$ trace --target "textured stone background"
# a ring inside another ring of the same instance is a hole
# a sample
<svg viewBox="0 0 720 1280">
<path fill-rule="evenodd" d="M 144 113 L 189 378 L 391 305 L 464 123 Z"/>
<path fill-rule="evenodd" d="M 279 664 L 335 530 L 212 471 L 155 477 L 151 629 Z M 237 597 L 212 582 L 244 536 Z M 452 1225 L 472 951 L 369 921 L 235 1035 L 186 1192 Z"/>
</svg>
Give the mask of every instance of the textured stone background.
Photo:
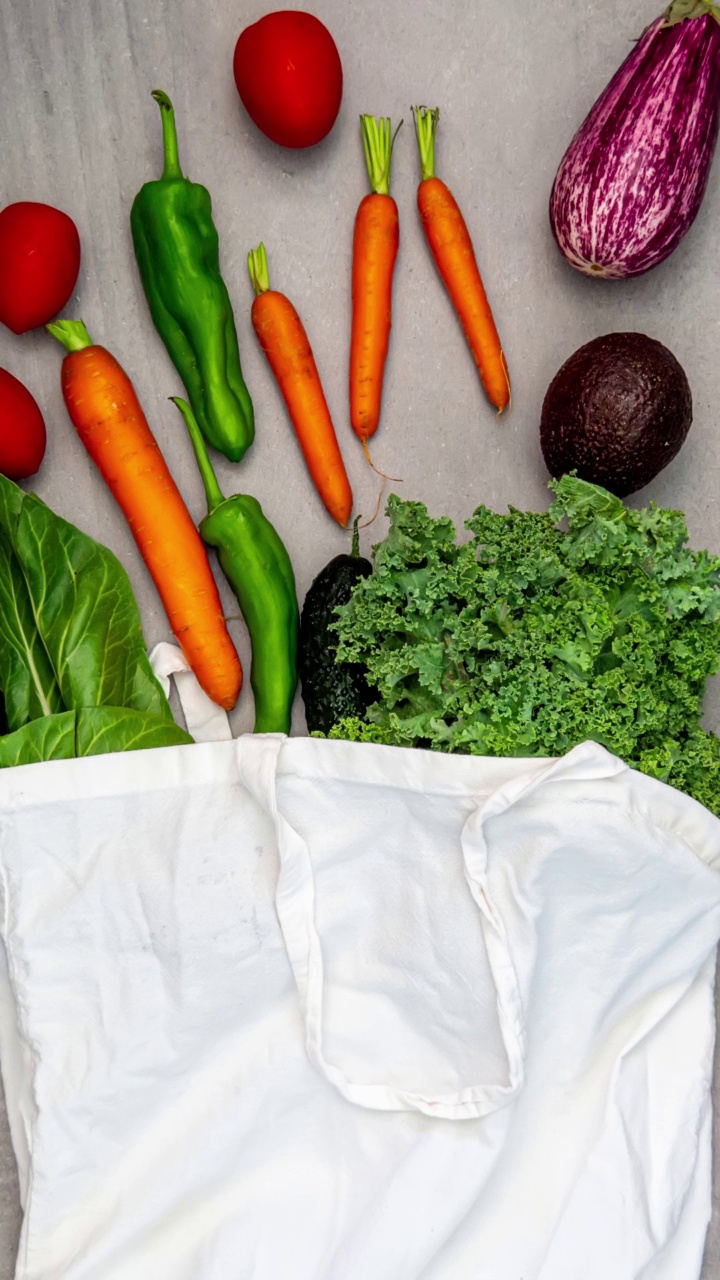
<svg viewBox="0 0 720 1280">
<path fill-rule="evenodd" d="M 328 140 L 306 153 L 280 150 L 256 132 L 241 108 L 231 75 L 232 49 L 241 28 L 265 12 L 268 3 L 188 0 L 0 0 L 0 118 L 3 128 L 0 205 L 20 199 L 47 200 L 71 213 L 84 243 L 79 289 L 64 314 L 84 318 L 95 340 L 111 348 L 131 375 L 154 430 L 195 516 L 203 514 L 201 487 L 179 418 L 167 398 L 182 388 L 147 313 L 132 255 L 128 215 L 137 188 L 162 170 L 160 120 L 149 90 L 162 86 L 175 101 L 184 171 L 211 188 L 226 280 L 235 306 L 245 374 L 256 404 L 258 440 L 240 468 L 219 462 L 221 485 L 255 493 L 291 549 L 301 593 L 322 565 L 348 543 L 316 500 L 250 323 L 251 290 L 244 261 L 248 249 L 265 239 L 273 283 L 292 297 L 306 322 L 353 482 L 358 512 L 373 512 L 378 487 L 346 422 L 350 247 L 353 215 L 366 186 L 357 120 L 361 110 L 406 119 L 396 147 L 392 186 L 400 208 L 401 234 L 383 421 L 373 449 L 379 466 L 405 480 L 401 491 L 462 522 L 477 504 L 544 507 L 546 478 L 538 443 L 539 409 L 550 377 L 579 344 L 609 330 L 640 329 L 666 343 L 686 368 L 695 401 L 695 423 L 681 455 L 641 497 L 685 509 L 694 543 L 720 551 L 720 454 L 716 442 L 716 408 L 720 403 L 719 165 L 715 167 L 699 221 L 671 261 L 631 284 L 589 281 L 565 267 L 550 237 L 546 206 L 555 169 L 575 129 L 640 32 L 661 8 L 658 0 L 528 3 L 524 0 L 306 0 L 333 31 L 345 66 L 345 93 L 340 119 Z M 418 171 L 410 112 L 413 101 L 442 107 L 437 166 L 457 194 L 473 234 L 513 376 L 514 408 L 508 422 L 496 422 L 480 391 L 472 363 L 421 238 L 414 202 Z M 149 645 L 168 635 L 161 607 L 126 527 L 67 420 L 59 387 L 60 348 L 43 332 L 20 337 L 1 331 L 0 363 L 26 382 L 41 405 L 50 431 L 47 457 L 34 487 L 54 508 L 112 547 L 126 566 L 139 599 Z M 5 1129 L 0 1132 L 0 1280 L 11 1277 L 19 1223 L 13 1159 Z M 712 1225 L 704 1276 L 720 1279 L 720 1227 Z M 252 727 L 250 683 L 232 721 L 236 733 Z M 708 724 L 720 725 L 718 687 L 709 697 Z M 238 646 L 248 656 L 243 625 L 232 622 Z M 363 549 L 383 531 L 379 520 Z M 226 590 L 227 612 L 238 612 Z M 304 730 L 300 704 L 295 729 Z"/>
</svg>

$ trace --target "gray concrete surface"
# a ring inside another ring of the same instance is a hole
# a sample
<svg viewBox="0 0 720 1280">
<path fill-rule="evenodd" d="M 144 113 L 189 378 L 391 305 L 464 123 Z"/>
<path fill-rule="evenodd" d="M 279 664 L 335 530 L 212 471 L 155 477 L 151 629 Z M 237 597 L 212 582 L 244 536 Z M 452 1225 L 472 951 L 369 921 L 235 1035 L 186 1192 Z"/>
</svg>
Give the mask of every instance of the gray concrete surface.
<svg viewBox="0 0 720 1280">
<path fill-rule="evenodd" d="M 401 491 L 462 522 L 477 504 L 544 507 L 546 478 L 538 443 L 539 411 L 546 386 L 558 367 L 580 343 L 611 330 L 639 329 L 665 342 L 683 363 L 693 390 L 696 420 L 682 453 L 642 496 L 685 509 L 694 543 L 720 551 L 720 450 L 717 439 L 720 402 L 720 163 L 714 169 L 703 209 L 692 232 L 667 264 L 635 283 L 602 283 L 581 278 L 562 262 L 549 233 L 546 203 L 556 167 L 575 128 L 643 28 L 663 6 L 656 0 L 527 3 L 522 0 L 306 0 L 335 34 L 345 69 L 344 102 L 336 127 L 325 143 L 304 153 L 280 150 L 257 133 L 240 106 L 230 70 L 238 31 L 271 6 L 258 0 L 0 0 L 0 205 L 21 199 L 43 200 L 67 210 L 78 223 L 83 245 L 82 277 L 65 315 L 83 318 L 95 339 L 111 348 L 133 378 L 141 400 L 193 513 L 203 514 L 201 488 L 179 418 L 167 398 L 182 389 L 148 314 L 133 260 L 127 215 L 138 187 L 161 171 L 160 121 L 149 90 L 162 86 L 175 100 L 184 170 L 212 190 L 224 272 L 235 307 L 244 367 L 257 410 L 257 442 L 240 469 L 218 460 L 221 485 L 255 493 L 291 549 L 301 593 L 321 566 L 348 542 L 316 500 L 274 385 L 251 328 L 246 252 L 264 238 L 274 284 L 295 300 L 311 337 L 356 494 L 356 510 L 371 514 L 377 497 L 377 479 L 367 467 L 347 421 L 350 245 L 355 208 L 366 188 L 357 121 L 361 110 L 406 119 L 396 147 L 392 186 L 400 208 L 401 239 L 383 420 L 373 448 L 378 465 L 405 480 Z M 414 101 L 442 107 L 437 163 L 467 214 L 514 378 L 514 407 L 508 422 L 497 422 L 482 396 L 469 354 L 421 238 L 415 207 L 417 164 L 409 107 Z M 138 598 L 149 645 L 168 635 L 161 607 L 124 522 L 68 423 L 59 388 L 60 348 L 43 331 L 20 338 L 1 330 L 0 363 L 26 382 L 43 409 L 49 430 L 48 456 L 33 486 L 50 505 L 113 548 L 127 568 Z M 7 1129 L 0 1126 L 0 1280 L 11 1277 L 19 1217 Z M 709 1237 L 704 1280 L 720 1279 L 720 1212 Z M 250 682 L 232 721 L 236 732 L 252 727 Z M 708 700 L 708 724 L 720 726 L 717 685 Z M 243 625 L 231 623 L 241 654 L 248 656 Z M 380 520 L 365 536 L 366 547 L 384 528 Z M 238 612 L 223 587 L 228 614 Z M 294 729 L 304 729 L 300 704 Z"/>
</svg>

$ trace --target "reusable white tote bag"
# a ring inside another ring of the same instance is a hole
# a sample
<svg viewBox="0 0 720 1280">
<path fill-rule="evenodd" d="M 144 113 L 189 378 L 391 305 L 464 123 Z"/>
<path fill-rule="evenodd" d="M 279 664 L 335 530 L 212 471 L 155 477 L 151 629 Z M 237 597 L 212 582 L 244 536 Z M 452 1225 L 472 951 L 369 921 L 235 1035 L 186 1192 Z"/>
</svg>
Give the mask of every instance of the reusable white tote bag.
<svg viewBox="0 0 720 1280">
<path fill-rule="evenodd" d="M 16 768 L 0 773 L 0 841 L 5 969 L 0 986 L 0 1054 L 25 1209 L 17 1280 L 559 1280 L 697 1280 L 710 1206 L 710 1084 L 714 1035 L 713 970 L 720 923 L 720 824 L 698 804 L 587 743 L 560 761 L 495 760 L 272 736 Z"/>
</svg>

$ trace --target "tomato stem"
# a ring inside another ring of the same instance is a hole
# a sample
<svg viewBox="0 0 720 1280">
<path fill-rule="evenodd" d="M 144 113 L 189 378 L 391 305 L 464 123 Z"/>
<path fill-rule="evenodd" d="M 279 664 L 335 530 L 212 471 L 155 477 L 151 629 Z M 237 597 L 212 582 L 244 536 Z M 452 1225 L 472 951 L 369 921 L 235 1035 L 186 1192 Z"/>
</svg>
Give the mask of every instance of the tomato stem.
<svg viewBox="0 0 720 1280">
<path fill-rule="evenodd" d="M 256 250 L 250 250 L 247 260 L 250 277 L 256 296 L 270 290 L 269 274 L 265 244 L 261 242 Z"/>
<path fill-rule="evenodd" d="M 402 119 L 392 134 L 390 118 L 376 118 L 370 115 L 360 115 L 362 141 L 371 188 L 374 193 L 388 195 L 389 191 L 392 154 L 395 140 L 403 123 Z"/>
<path fill-rule="evenodd" d="M 163 135 L 164 159 L 164 168 L 161 180 L 176 179 L 183 179 L 183 175 L 179 161 L 177 134 L 173 107 L 170 99 L 164 91 L 158 90 L 152 90 L 152 97 L 160 106 Z"/>
<path fill-rule="evenodd" d="M 435 135 L 439 119 L 439 108 L 430 109 L 424 106 L 412 107 L 421 163 L 421 181 L 435 177 L 435 164 L 434 149 Z"/>
</svg>

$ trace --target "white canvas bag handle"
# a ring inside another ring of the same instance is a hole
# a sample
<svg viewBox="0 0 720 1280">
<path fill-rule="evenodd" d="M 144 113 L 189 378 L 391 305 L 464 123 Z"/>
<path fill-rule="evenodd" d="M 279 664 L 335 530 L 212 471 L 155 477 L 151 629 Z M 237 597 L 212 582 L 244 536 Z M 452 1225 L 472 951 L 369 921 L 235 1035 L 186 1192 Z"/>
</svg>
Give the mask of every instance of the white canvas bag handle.
<svg viewBox="0 0 720 1280">
<path fill-rule="evenodd" d="M 305 840 L 280 813 L 277 800 L 277 776 L 280 751 L 287 740 L 283 735 L 246 736 L 237 740 L 239 772 L 242 782 L 272 819 L 276 828 L 281 864 L 276 894 L 277 910 L 303 1008 L 308 1057 L 346 1099 L 373 1110 L 416 1111 L 433 1117 L 458 1120 L 480 1118 L 508 1104 L 522 1086 L 524 1075 L 524 1035 L 522 1006 L 504 927 L 488 895 L 485 877 L 485 848 L 483 830 L 486 807 L 496 812 L 512 802 L 510 795 L 499 807 L 495 798 L 471 812 L 462 834 L 462 849 L 470 890 L 481 913 L 491 969 L 496 987 L 499 1023 L 508 1063 L 507 1083 L 472 1085 L 451 1093 L 431 1095 L 382 1084 L 360 1084 L 348 1079 L 342 1071 L 326 1059 L 323 1046 L 323 961 L 320 941 L 315 924 L 315 893 L 312 860 Z"/>
<path fill-rule="evenodd" d="M 232 740 L 232 734 L 227 713 L 210 699 L 201 687 L 179 647 L 171 643 L 161 642 L 154 647 L 149 656 L 153 670 L 167 697 L 170 692 L 170 677 L 174 678 L 176 689 L 186 724 L 187 731 L 196 743 Z"/>
</svg>

